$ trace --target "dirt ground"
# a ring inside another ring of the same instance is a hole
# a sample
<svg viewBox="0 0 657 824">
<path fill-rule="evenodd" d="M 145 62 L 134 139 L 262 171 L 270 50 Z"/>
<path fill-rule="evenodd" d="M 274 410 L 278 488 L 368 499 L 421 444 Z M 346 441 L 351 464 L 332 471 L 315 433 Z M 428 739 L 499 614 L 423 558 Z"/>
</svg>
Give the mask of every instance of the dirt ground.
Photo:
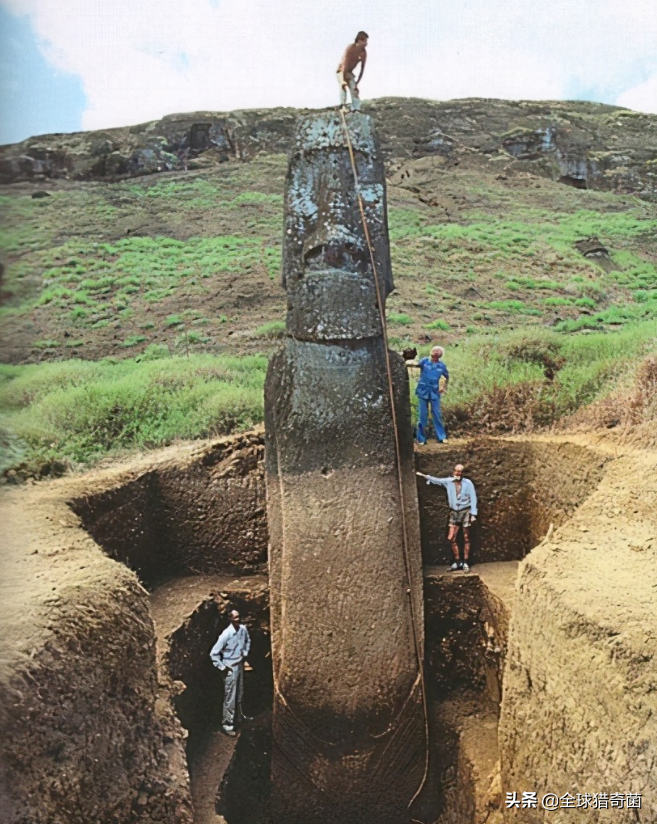
<svg viewBox="0 0 657 824">
<path fill-rule="evenodd" d="M 117 824 L 128 820 L 145 824 L 188 824 L 192 818 L 181 726 L 168 706 L 156 705 L 158 689 L 155 665 L 155 641 L 146 593 L 131 572 L 102 554 L 66 505 L 66 495 L 74 491 L 79 478 L 67 487 L 54 485 L 7 491 L 2 496 L 2 667 L 0 671 L 0 729 L 3 796 L 0 800 L 6 821 L 40 824 L 70 824 L 100 820 Z"/>
</svg>

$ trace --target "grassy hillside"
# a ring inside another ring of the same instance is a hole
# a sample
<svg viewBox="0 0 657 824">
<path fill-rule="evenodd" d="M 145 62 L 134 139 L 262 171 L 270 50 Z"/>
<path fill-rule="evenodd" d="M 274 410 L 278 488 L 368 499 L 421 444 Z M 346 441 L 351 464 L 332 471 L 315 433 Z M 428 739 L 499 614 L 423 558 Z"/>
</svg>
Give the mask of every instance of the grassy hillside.
<svg viewBox="0 0 657 824">
<path fill-rule="evenodd" d="M 0 258 L 3 264 L 0 346 L 0 400 L 6 468 L 26 459 L 31 467 L 52 462 L 89 463 L 112 450 L 157 445 L 178 437 L 194 437 L 253 424 L 262 417 L 260 392 L 267 356 L 283 331 L 286 297 L 278 282 L 286 156 L 262 153 L 250 161 L 207 162 L 203 168 L 112 182 L 17 183 L 0 191 Z M 547 425 L 615 388 L 653 348 L 657 326 L 657 204 L 626 194 L 573 188 L 500 159 L 469 152 L 456 165 L 439 156 L 393 159 L 388 163 L 389 226 L 396 289 L 387 302 L 392 345 L 443 343 L 454 379 L 445 407 L 453 431 L 475 427 L 496 431 Z M 593 236 L 608 252 L 585 258 L 577 244 Z M 48 196 L 32 197 L 46 187 Z"/>
</svg>

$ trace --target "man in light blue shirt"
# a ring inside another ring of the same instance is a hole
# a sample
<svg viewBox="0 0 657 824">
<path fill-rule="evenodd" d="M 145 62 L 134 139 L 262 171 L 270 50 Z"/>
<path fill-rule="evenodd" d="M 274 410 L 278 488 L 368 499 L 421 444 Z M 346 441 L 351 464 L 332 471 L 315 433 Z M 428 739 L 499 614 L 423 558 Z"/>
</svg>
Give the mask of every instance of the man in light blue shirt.
<svg viewBox="0 0 657 824">
<path fill-rule="evenodd" d="M 230 736 L 235 736 L 235 726 L 236 716 L 244 720 L 248 720 L 242 711 L 244 672 L 244 662 L 248 655 L 250 648 L 250 638 L 247 628 L 240 623 L 240 616 L 236 609 L 229 613 L 230 624 L 221 634 L 210 652 L 212 663 L 221 671 L 226 672 L 222 723 L 224 732 Z"/>
<path fill-rule="evenodd" d="M 439 478 L 418 472 L 417 475 L 426 479 L 427 484 L 441 485 L 446 488 L 450 510 L 448 539 L 450 542 L 455 560 L 450 567 L 451 572 L 460 569 L 469 572 L 470 536 L 470 524 L 475 521 L 478 511 L 475 487 L 471 480 L 463 477 L 464 466 L 458 463 L 454 468 L 453 476 L 445 478 Z M 459 527 L 463 527 L 464 543 L 464 561 L 460 561 L 459 549 L 457 541 Z"/>
</svg>

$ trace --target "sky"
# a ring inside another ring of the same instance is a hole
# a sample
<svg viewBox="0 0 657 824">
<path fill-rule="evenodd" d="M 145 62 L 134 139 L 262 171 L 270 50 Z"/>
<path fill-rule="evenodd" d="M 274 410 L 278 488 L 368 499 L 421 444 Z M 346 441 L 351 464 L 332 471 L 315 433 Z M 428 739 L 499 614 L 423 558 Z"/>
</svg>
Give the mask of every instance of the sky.
<svg viewBox="0 0 657 824">
<path fill-rule="evenodd" d="M 177 112 L 283 106 L 317 108 L 335 104 L 338 91 L 334 73 L 344 48 L 361 28 L 370 34 L 367 66 L 361 86 L 362 99 L 390 96 L 418 97 L 440 100 L 468 97 L 589 100 L 657 113 L 657 0 L 489 0 L 303 0 L 0 0 L 0 143 L 16 142 L 32 135 L 138 124 Z"/>
</svg>

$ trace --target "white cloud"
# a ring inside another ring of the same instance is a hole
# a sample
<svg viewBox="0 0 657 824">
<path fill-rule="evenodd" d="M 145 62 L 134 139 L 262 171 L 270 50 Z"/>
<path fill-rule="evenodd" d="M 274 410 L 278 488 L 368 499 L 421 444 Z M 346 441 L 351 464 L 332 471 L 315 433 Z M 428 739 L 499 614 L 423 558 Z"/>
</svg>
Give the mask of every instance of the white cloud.
<svg viewBox="0 0 657 824">
<path fill-rule="evenodd" d="M 363 97 L 394 95 L 444 99 L 467 96 L 538 99 L 583 96 L 654 111 L 654 80 L 643 80 L 657 70 L 654 44 L 657 40 L 657 4 L 652 0 L 556 0 L 549 5 L 528 0 L 338 0 L 326 5 L 310 0 L 184 0 L 48 0 L 0 0 L 15 13 L 29 14 L 45 55 L 55 68 L 80 75 L 88 99 L 83 128 L 100 128 L 144 121 L 175 112 L 278 106 L 319 107 L 336 103 L 335 67 L 346 43 L 363 27 L 371 35 L 369 61 L 362 87 Z"/>
<path fill-rule="evenodd" d="M 616 102 L 621 106 L 640 111 L 657 114 L 657 72 L 647 80 L 627 90 L 619 96 Z"/>
</svg>

